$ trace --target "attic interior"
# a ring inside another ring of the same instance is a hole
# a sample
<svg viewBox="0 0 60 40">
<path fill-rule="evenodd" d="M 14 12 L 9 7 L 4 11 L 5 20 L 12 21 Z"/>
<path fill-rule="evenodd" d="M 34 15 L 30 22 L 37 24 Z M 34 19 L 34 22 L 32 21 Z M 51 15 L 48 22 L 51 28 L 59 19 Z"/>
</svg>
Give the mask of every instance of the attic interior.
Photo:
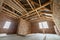
<svg viewBox="0 0 60 40">
<path fill-rule="evenodd" d="M 60 40 L 60 0 L 0 0 L 0 40 Z"/>
</svg>

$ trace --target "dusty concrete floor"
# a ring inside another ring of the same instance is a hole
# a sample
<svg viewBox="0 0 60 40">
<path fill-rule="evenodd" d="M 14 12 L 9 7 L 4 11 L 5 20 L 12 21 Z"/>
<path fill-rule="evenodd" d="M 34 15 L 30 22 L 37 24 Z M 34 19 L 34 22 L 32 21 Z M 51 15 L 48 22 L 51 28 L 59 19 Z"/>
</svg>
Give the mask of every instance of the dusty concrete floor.
<svg viewBox="0 0 60 40">
<path fill-rule="evenodd" d="M 3 37 L 4 36 L 0 36 L 0 40 L 43 40 L 43 39 L 46 40 L 60 40 L 60 36 L 54 34 L 43 34 L 45 35 L 41 34 L 30 34 L 24 37 L 15 35 L 10 35 Z M 46 35 L 46 37 L 44 36 Z M 44 39 L 44 38 L 45 38 L 46 39 Z"/>
</svg>

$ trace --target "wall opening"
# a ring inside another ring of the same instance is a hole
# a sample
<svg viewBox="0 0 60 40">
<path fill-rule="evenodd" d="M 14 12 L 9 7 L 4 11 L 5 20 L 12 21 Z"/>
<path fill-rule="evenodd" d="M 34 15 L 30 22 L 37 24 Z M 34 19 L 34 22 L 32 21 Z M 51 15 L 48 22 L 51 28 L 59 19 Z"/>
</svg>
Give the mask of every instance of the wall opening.
<svg viewBox="0 0 60 40">
<path fill-rule="evenodd" d="M 43 21 L 45 22 L 39 22 L 39 28 L 42 28 L 40 29 L 44 28 L 48 28 L 48 24 L 47 21 Z"/>
<path fill-rule="evenodd" d="M 9 28 L 11 24 L 11 22 L 7 21 L 6 20 L 4 27 L 3 28 L 9 29 Z"/>
</svg>

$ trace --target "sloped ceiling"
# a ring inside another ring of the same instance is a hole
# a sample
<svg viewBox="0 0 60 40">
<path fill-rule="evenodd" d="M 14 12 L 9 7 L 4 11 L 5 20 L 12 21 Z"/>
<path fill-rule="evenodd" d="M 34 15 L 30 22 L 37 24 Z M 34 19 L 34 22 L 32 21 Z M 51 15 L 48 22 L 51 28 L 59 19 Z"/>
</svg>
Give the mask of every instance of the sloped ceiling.
<svg viewBox="0 0 60 40">
<path fill-rule="evenodd" d="M 17 15 L 20 17 L 18 18 L 22 18 L 26 20 L 31 22 L 39 20 L 48 19 L 52 19 L 52 16 L 49 15 L 44 15 L 47 14 L 51 14 L 52 15 L 52 1 L 50 0 L 5 0 L 2 6 L 3 6 L 3 10 L 5 11 L 6 9 L 10 11 L 11 12 L 12 12 Z"/>
</svg>

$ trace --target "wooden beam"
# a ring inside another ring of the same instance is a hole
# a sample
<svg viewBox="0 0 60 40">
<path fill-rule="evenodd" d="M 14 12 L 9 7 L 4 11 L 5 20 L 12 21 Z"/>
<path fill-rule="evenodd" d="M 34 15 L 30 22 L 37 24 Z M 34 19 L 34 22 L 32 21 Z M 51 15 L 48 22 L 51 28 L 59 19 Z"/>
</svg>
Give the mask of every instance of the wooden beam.
<svg viewBox="0 0 60 40">
<path fill-rule="evenodd" d="M 15 13 L 10 11 L 7 9 L 3 7 L 1 8 L 5 10 L 1 10 L 4 11 L 7 13 L 11 13 L 11 14 L 16 16 L 19 17 L 21 17 L 19 15 L 15 14 Z"/>
<path fill-rule="evenodd" d="M 4 10 L 2 10 L 2 13 L 5 13 L 9 16 L 13 18 L 17 19 L 21 16 L 18 16 L 14 14 Z"/>
<path fill-rule="evenodd" d="M 36 9 L 36 12 L 40 19 L 40 15 Z M 36 7 L 34 6 L 33 4 L 34 8 Z"/>
<path fill-rule="evenodd" d="M 36 9 L 36 12 L 38 15 L 40 19 L 40 15 Z"/>
<path fill-rule="evenodd" d="M 30 0 L 27 0 L 28 3 L 32 9 L 33 10 L 34 10 L 32 6 L 29 1 Z"/>
<path fill-rule="evenodd" d="M 32 2 L 37 5 L 39 5 L 39 4 L 31 0 L 31 2 Z"/>
<path fill-rule="evenodd" d="M 52 2 L 50 5 L 51 11 L 53 11 L 53 4 L 53 0 L 49 0 Z"/>
<path fill-rule="evenodd" d="M 45 7 L 41 9 L 43 10 L 47 10 L 53 12 L 51 10 Z"/>
<path fill-rule="evenodd" d="M 17 0 L 18 3 L 25 9 L 24 5 L 20 2 L 22 0 Z"/>
<path fill-rule="evenodd" d="M 39 4 L 41 7 L 41 0 L 39 0 Z"/>
<path fill-rule="evenodd" d="M 27 1 L 28 3 L 32 9 L 33 11 L 34 9 L 28 0 Z M 40 16 L 37 10 L 35 10 L 39 17 L 40 19 Z"/>
<path fill-rule="evenodd" d="M 53 21 L 53 19 L 44 17 L 45 18 L 41 17 L 41 19 L 37 18 L 39 19 L 32 20 L 28 20 L 28 21 L 33 22 L 37 22 L 45 20 L 49 20 Z"/>
<path fill-rule="evenodd" d="M 21 7 L 27 14 L 29 13 L 25 10 L 27 9 L 24 9 L 16 0 L 12 0 L 18 5 L 19 5 L 20 9 Z"/>
<path fill-rule="evenodd" d="M 32 19 L 37 18 L 38 18 L 38 15 L 33 15 L 35 16 L 25 17 L 24 16 L 25 20 L 28 20 L 34 18 Z M 22 16 L 22 18 L 23 18 L 23 17 Z"/>
<path fill-rule="evenodd" d="M 34 9 L 35 7 L 34 2 L 30 0 L 32 5 L 33 5 Z"/>
<path fill-rule="evenodd" d="M 4 0 L 0 0 L 0 13 L 2 10 L 2 5 L 4 2 Z"/>
<path fill-rule="evenodd" d="M 43 8 L 48 5 L 52 3 L 50 1 L 46 3 L 42 6 L 40 7 L 39 7 L 34 10 L 33 10 L 28 13 L 31 13 L 42 8 Z"/>
<path fill-rule="evenodd" d="M 47 9 L 45 10 L 49 10 L 47 13 L 48 14 L 52 14 L 52 10 L 51 12 L 49 9 L 44 8 L 40 10 L 42 10 Z M 40 16 L 42 14 L 45 14 L 47 12 L 39 12 Z M 37 13 L 35 11 L 34 13 L 30 13 L 29 15 L 33 15 Z M 28 14 L 26 14 L 22 16 L 20 17 L 22 17 L 26 15 Z"/>
</svg>

